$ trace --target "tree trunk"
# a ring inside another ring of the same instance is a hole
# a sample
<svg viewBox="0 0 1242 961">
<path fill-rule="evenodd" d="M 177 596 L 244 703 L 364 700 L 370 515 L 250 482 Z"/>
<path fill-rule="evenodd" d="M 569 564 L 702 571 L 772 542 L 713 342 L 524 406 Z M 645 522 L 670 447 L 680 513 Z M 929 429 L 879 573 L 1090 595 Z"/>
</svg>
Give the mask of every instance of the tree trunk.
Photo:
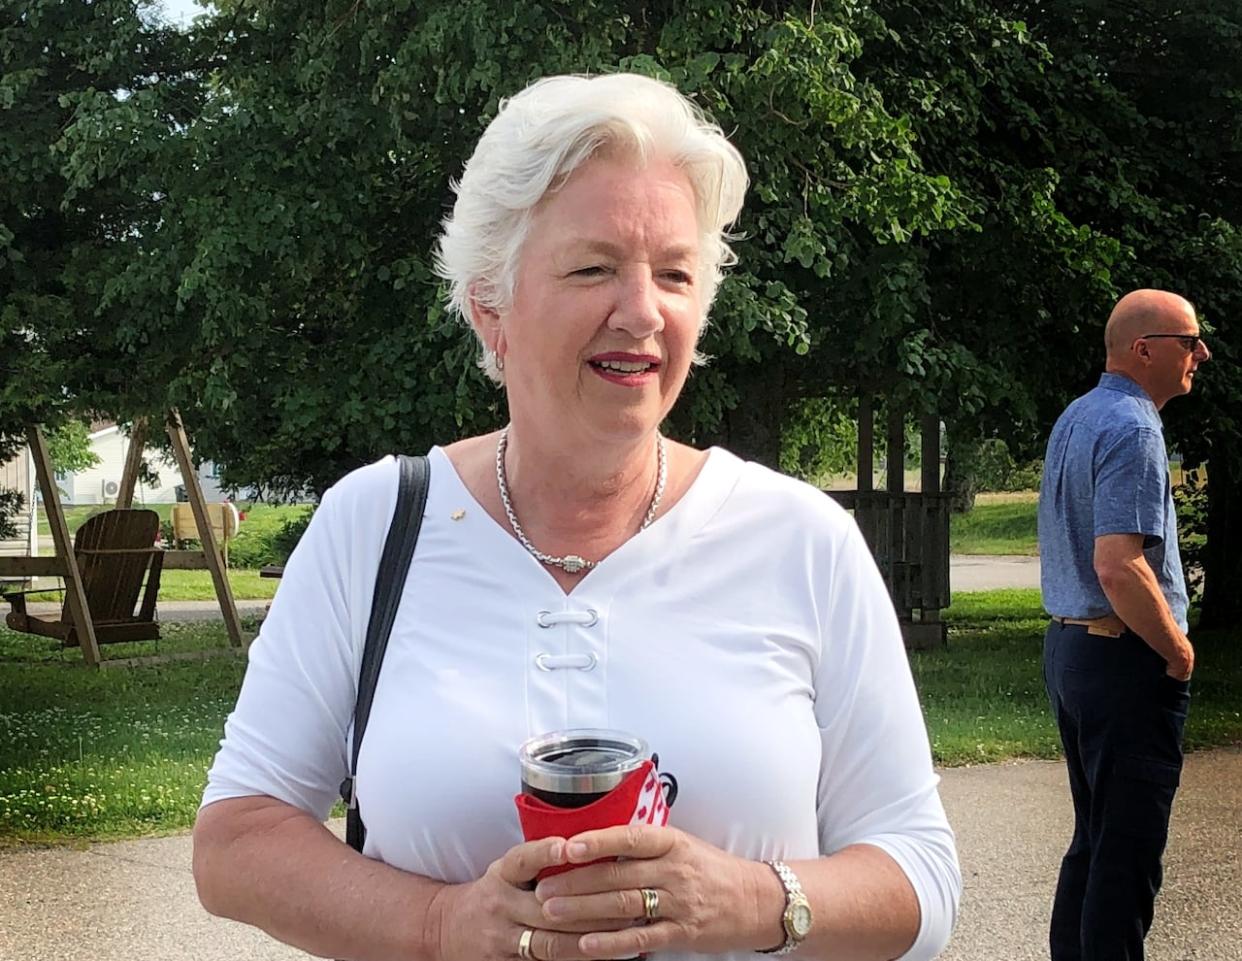
<svg viewBox="0 0 1242 961">
<path fill-rule="evenodd" d="M 758 462 L 774 469 L 779 469 L 782 423 L 786 409 L 785 376 L 779 364 L 753 364 L 731 370 L 729 382 L 738 394 L 738 404 L 724 413 L 719 429 L 700 438 L 702 446 L 721 445 L 741 458 Z"/>
<path fill-rule="evenodd" d="M 981 446 L 979 439 L 971 434 L 956 430 L 951 423 L 946 423 L 945 470 L 942 485 L 942 491 L 952 495 L 951 510 L 955 513 L 967 513 L 973 508 L 978 488 L 977 472 L 976 467 Z"/>
<path fill-rule="evenodd" d="M 1242 497 L 1239 493 L 1242 482 L 1242 456 L 1215 451 L 1208 464 L 1208 509 L 1207 538 L 1203 553 L 1204 589 L 1199 628 L 1235 628 L 1242 624 L 1242 550 L 1237 549 L 1242 543 Z"/>
</svg>

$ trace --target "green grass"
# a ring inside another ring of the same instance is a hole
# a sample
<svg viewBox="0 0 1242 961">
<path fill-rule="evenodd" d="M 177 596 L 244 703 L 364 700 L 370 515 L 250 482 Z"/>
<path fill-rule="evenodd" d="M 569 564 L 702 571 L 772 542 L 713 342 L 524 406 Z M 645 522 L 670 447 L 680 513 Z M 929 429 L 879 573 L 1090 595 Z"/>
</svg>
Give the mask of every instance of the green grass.
<svg viewBox="0 0 1242 961">
<path fill-rule="evenodd" d="M 80 652 L 0 628 L 0 840 L 49 841 L 137 836 L 183 830 L 192 824 L 210 762 L 241 680 L 245 662 L 236 656 L 91 671 L 83 666 Z M 948 648 L 910 655 L 938 764 L 959 765 L 1025 757 L 1057 757 L 1060 748 L 1043 689 L 1040 656 L 1044 625 L 1038 590 L 1010 590 L 958 595 L 946 615 L 951 637 Z M 1199 657 L 1186 742 L 1190 749 L 1242 742 L 1242 631 L 1194 634 Z M 165 640 L 104 647 L 107 658 L 227 647 L 221 624 L 165 624 Z"/>
<path fill-rule="evenodd" d="M 75 532 L 86 520 L 98 513 L 111 509 L 112 505 L 96 505 L 65 505 L 64 509 L 67 523 L 71 534 Z M 45 509 L 40 503 L 38 513 L 38 534 L 43 537 L 51 537 L 50 523 Z M 172 504 L 152 504 L 150 505 L 134 505 L 157 511 L 162 522 L 170 520 Z"/>
<path fill-rule="evenodd" d="M 217 747 L 224 719 L 234 702 L 244 668 L 244 658 L 225 655 L 204 660 L 92 671 L 84 666 L 78 649 L 63 650 L 53 641 L 0 630 L 0 836 L 32 841 L 122 837 L 171 832 L 190 826 L 201 795 L 207 767 Z M 227 647 L 219 623 L 164 625 L 165 640 L 106 646 L 106 658 Z"/>
<path fill-rule="evenodd" d="M 165 601 L 215 600 L 216 596 L 210 573 L 205 570 L 169 570 L 161 572 L 159 599 Z M 228 574 L 235 600 L 271 600 L 279 584 L 279 579 L 262 578 L 256 570 L 229 569 Z M 28 596 L 32 602 L 46 601 L 63 602 L 63 594 L 58 590 L 47 590 Z"/>
<path fill-rule="evenodd" d="M 1047 624 L 1038 590 L 1002 590 L 956 595 L 946 615 L 950 630 L 948 648 L 911 654 L 911 661 L 937 763 L 948 766 L 997 761 L 1015 757 L 1057 757 L 1060 753 L 1059 737 L 1048 709 L 1042 677 L 1042 637 Z M 1242 631 L 1191 632 L 1197 651 L 1192 706 L 1184 737 L 1189 750 L 1242 742 Z"/>
<path fill-rule="evenodd" d="M 294 504 L 290 505 L 238 502 L 236 507 L 248 515 L 240 527 L 238 537 L 244 536 L 249 526 L 250 533 L 259 533 L 273 527 L 278 527 L 286 519 L 294 517 L 308 509 L 308 505 Z M 64 509 L 70 533 L 74 533 L 88 518 L 104 511 L 112 509 L 113 504 L 66 505 Z M 135 507 L 153 510 L 159 515 L 161 522 L 170 522 L 173 504 L 169 503 L 135 504 Z M 46 512 L 41 505 L 38 514 L 38 534 L 50 538 L 51 532 Z"/>
<path fill-rule="evenodd" d="M 1048 712 L 1041 667 L 1042 635 L 1046 625 L 1038 590 L 1007 590 L 954 595 L 954 603 L 945 614 L 951 632 L 947 649 L 912 653 L 911 661 L 937 763 L 949 766 L 1002 760 L 1013 757 L 1056 757 L 1061 749 L 1056 728 Z"/>
<path fill-rule="evenodd" d="M 161 572 L 160 598 L 164 600 L 216 600 L 216 595 L 209 571 L 189 571 L 178 570 Z M 260 577 L 258 571 L 229 569 L 228 577 L 235 599 L 240 600 L 248 599 L 269 600 L 274 596 L 280 580 Z"/>
<path fill-rule="evenodd" d="M 239 600 L 271 600 L 279 583 L 277 579 L 260 578 L 256 566 L 277 558 L 268 558 L 273 540 L 286 522 L 300 517 L 309 509 L 308 505 L 238 504 L 247 516 L 229 547 L 230 563 L 234 565 L 228 574 L 235 598 Z M 199 600 L 215 600 L 215 595 L 209 571 L 164 570 L 161 576 L 160 599 L 166 601 Z M 76 531 L 88 518 L 111 508 L 104 505 L 80 505 L 66 507 L 66 517 L 71 533 Z M 57 589 L 30 596 L 32 601 L 60 601 L 63 597 Z M 145 505 L 158 512 L 162 521 L 169 520 L 172 504 Z M 45 514 L 40 510 L 40 533 L 50 537 Z M 45 546 L 44 553 L 52 553 Z"/>
<path fill-rule="evenodd" d="M 994 555 L 1037 555 L 1036 503 L 1032 494 L 994 500 L 981 495 L 973 510 L 966 514 L 951 516 L 950 551 L 957 554 Z"/>
</svg>

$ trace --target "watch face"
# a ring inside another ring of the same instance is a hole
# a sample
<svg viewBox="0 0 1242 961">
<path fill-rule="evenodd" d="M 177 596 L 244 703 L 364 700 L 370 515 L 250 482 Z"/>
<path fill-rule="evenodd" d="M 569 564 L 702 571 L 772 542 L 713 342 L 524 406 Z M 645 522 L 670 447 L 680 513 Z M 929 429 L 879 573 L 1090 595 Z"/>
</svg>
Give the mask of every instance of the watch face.
<svg viewBox="0 0 1242 961">
<path fill-rule="evenodd" d="M 793 933 L 799 939 L 805 938 L 810 931 L 812 920 L 812 914 L 809 904 L 803 903 L 794 903 L 790 909 L 790 921 Z"/>
</svg>

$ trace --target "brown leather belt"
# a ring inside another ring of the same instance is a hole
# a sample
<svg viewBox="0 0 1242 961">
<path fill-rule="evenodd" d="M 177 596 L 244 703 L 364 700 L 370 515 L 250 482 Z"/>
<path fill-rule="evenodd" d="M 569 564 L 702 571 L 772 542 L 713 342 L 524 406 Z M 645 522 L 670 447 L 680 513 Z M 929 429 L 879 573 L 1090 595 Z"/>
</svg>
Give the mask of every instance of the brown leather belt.
<svg viewBox="0 0 1242 961">
<path fill-rule="evenodd" d="M 1075 618 L 1054 616 L 1053 620 L 1064 625 L 1085 626 L 1089 635 L 1103 636 L 1115 638 L 1121 637 L 1128 629 L 1124 622 L 1113 613 L 1095 618 Z"/>
</svg>

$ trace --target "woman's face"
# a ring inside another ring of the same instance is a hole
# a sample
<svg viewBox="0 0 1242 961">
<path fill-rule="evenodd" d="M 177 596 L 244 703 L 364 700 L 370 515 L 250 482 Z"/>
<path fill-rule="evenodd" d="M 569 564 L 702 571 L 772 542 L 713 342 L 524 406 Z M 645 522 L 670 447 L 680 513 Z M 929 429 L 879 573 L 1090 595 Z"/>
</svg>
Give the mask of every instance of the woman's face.
<svg viewBox="0 0 1242 961">
<path fill-rule="evenodd" d="M 495 313 L 475 309 L 487 342 L 503 360 L 510 410 L 516 423 L 529 422 L 564 439 L 584 444 L 638 439 L 658 426 L 679 396 L 693 358 L 702 307 L 699 235 L 693 191 L 686 175 L 670 162 L 654 162 L 643 169 L 626 160 L 596 156 L 576 170 L 559 190 L 548 195 L 535 211 L 519 261 L 513 306 Z"/>
</svg>

